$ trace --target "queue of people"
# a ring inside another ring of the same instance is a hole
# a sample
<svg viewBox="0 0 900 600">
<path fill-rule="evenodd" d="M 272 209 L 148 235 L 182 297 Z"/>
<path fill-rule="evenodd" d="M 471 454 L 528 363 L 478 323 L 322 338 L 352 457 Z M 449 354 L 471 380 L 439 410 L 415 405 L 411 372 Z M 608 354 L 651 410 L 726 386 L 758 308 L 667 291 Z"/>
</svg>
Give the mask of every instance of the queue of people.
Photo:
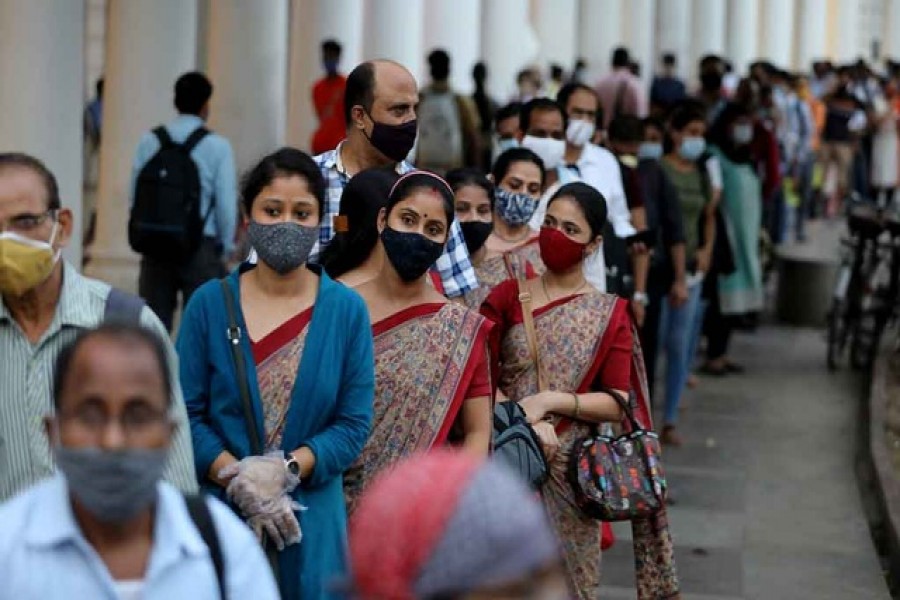
<svg viewBox="0 0 900 600">
<path fill-rule="evenodd" d="M 314 157 L 294 148 L 273 149 L 237 181 L 229 142 L 205 128 L 213 86 L 200 72 L 183 75 L 174 86 L 178 119 L 143 136 L 134 161 L 130 242 L 142 255 L 140 299 L 83 276 L 61 257 L 73 225 L 52 173 L 37 159 L 20 153 L 0 154 L 0 386 L 0 575 L 15 597 L 61 598 L 75 588 L 96 597 L 218 597 L 301 598 L 439 598 L 476 593 L 489 597 L 597 598 L 603 577 L 604 524 L 580 507 L 569 470 L 581 443 L 599 430 L 653 429 L 651 399 L 658 399 L 662 443 L 677 448 L 680 401 L 693 382 L 694 359 L 706 339 L 702 374 L 721 377 L 743 370 L 728 358 L 730 334 L 764 308 L 759 232 L 784 218 L 786 172 L 801 181 L 815 178 L 806 142 L 815 139 L 804 108 L 784 124 L 786 100 L 760 83 L 791 81 L 764 63 L 728 97 L 721 92 L 725 63 L 708 57 L 701 63 L 702 94 L 686 99 L 668 57 L 649 109 L 626 49 L 615 50 L 612 75 L 596 87 L 555 76 L 556 97 L 544 97 L 523 72 L 521 101 L 498 109 L 484 93 L 485 64 L 474 104 L 449 89 L 450 56 L 432 52 L 426 121 L 419 121 L 420 91 L 410 71 L 390 60 L 366 61 L 344 76 L 338 74 L 339 44 L 322 45 L 326 76 L 315 93 L 328 124 L 314 139 L 336 143 Z M 637 596 L 641 599 L 681 597 L 665 509 L 632 521 Z M 497 405 L 517 404 L 547 466 L 547 480 L 533 493 L 491 455 Z M 878 86 L 840 84 L 825 100 L 822 153 L 846 169 L 855 102 Z M 439 121 L 460 129 L 445 147 L 424 128 Z M 889 166 L 877 160 L 879 191 L 893 193 Z M 169 340 L 179 292 L 184 306 L 174 346 Z M 242 234 L 251 250 L 229 274 Z M 658 354 L 666 360 L 662 392 L 655 385 Z M 333 137 L 338 110 L 346 135 Z M 849 170 L 835 177 L 839 188 L 852 180 Z M 147 210 L 151 199 L 171 210 Z M 31 576 L 50 567 L 55 577 Z M 884 114 L 878 132 L 889 136 Z M 880 138 L 878 155 L 892 144 Z"/>
</svg>

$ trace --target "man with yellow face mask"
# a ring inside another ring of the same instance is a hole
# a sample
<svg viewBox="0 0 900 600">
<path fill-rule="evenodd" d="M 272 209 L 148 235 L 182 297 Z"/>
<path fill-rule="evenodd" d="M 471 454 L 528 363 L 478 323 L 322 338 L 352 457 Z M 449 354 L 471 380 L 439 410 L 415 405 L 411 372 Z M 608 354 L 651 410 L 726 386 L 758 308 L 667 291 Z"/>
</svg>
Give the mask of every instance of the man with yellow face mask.
<svg viewBox="0 0 900 600">
<path fill-rule="evenodd" d="M 41 419 L 52 412 L 51 384 L 56 356 L 81 330 L 95 327 L 104 320 L 110 285 L 82 276 L 60 256 L 69 240 L 73 225 L 71 210 L 62 207 L 55 177 L 39 160 L 21 153 L 0 153 L 0 328 L 0 466 L 0 502 L 54 472 L 49 446 L 41 426 Z M 188 425 L 180 388 L 176 387 L 173 394 L 172 417 L 179 424 L 166 472 L 166 478 L 187 493 L 196 489 Z M 177 372 L 177 362 L 165 329 L 150 309 L 143 306 L 139 316 L 140 324 L 158 333 L 166 343 L 173 372 Z"/>
</svg>

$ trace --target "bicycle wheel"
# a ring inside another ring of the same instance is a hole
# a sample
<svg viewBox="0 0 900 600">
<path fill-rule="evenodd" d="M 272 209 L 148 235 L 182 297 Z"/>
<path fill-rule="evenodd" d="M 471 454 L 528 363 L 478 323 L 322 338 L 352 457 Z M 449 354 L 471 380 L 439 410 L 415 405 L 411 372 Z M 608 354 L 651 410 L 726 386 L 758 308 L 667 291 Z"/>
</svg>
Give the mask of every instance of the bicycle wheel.
<svg viewBox="0 0 900 600">
<path fill-rule="evenodd" d="M 877 310 L 867 310 L 861 316 L 854 329 L 853 342 L 851 346 L 850 359 L 852 367 L 856 370 L 868 369 L 873 363 L 880 339 L 880 335 L 884 325 L 884 321 Z"/>
<path fill-rule="evenodd" d="M 837 370 L 841 365 L 843 352 L 846 342 L 846 327 L 845 302 L 835 298 L 828 314 L 827 365 L 828 369 L 833 372 Z"/>
</svg>

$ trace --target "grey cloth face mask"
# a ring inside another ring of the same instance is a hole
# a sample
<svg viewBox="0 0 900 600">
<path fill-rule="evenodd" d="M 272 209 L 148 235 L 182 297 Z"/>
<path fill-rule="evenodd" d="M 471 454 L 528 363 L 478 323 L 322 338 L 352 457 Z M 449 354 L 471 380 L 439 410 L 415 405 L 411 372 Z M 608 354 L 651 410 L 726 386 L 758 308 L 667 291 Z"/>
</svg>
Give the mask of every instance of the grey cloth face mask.
<svg viewBox="0 0 900 600">
<path fill-rule="evenodd" d="M 252 246 L 256 251 L 260 260 L 281 275 L 285 275 L 295 270 L 306 263 L 319 235 L 319 226 L 309 227 L 291 222 L 286 222 L 271 224 L 261 224 L 255 221 L 251 221 L 248 228 L 248 237 Z"/>
<path fill-rule="evenodd" d="M 94 447 L 78 448 L 55 446 L 54 453 L 58 467 L 65 477 L 71 493 L 84 508 L 100 521 L 110 523 L 123 523 L 134 517 L 153 503 L 157 497 L 157 483 L 161 480 L 168 456 L 168 449 L 128 449 L 109 451 Z"/>
</svg>

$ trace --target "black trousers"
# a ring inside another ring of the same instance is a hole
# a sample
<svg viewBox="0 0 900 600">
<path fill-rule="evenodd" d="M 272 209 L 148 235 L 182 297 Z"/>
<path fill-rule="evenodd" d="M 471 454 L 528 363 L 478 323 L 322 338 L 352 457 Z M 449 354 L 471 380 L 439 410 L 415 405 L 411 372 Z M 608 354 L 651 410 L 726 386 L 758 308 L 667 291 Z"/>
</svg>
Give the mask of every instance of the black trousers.
<svg viewBox="0 0 900 600">
<path fill-rule="evenodd" d="M 651 267 L 647 281 L 647 293 L 649 301 L 646 308 L 644 324 L 640 331 L 640 338 L 647 376 L 651 403 L 654 397 L 654 388 L 656 376 L 656 367 L 658 352 L 660 319 L 662 306 L 671 288 L 671 274 L 661 268 Z"/>
<path fill-rule="evenodd" d="M 141 262 L 139 282 L 139 294 L 157 315 L 168 330 L 172 330 L 174 314 L 178 304 L 178 293 L 182 295 L 182 306 L 185 306 L 195 290 L 208 280 L 222 277 L 227 273 L 221 258 L 220 246 L 213 238 L 204 238 L 195 254 L 184 264 L 163 262 L 144 256 Z"/>
<path fill-rule="evenodd" d="M 707 339 L 707 360 L 712 361 L 727 355 L 731 334 L 734 327 L 734 317 L 723 315 L 721 310 L 720 297 L 716 286 L 707 297 L 709 302 L 705 316 L 704 329 Z"/>
</svg>

